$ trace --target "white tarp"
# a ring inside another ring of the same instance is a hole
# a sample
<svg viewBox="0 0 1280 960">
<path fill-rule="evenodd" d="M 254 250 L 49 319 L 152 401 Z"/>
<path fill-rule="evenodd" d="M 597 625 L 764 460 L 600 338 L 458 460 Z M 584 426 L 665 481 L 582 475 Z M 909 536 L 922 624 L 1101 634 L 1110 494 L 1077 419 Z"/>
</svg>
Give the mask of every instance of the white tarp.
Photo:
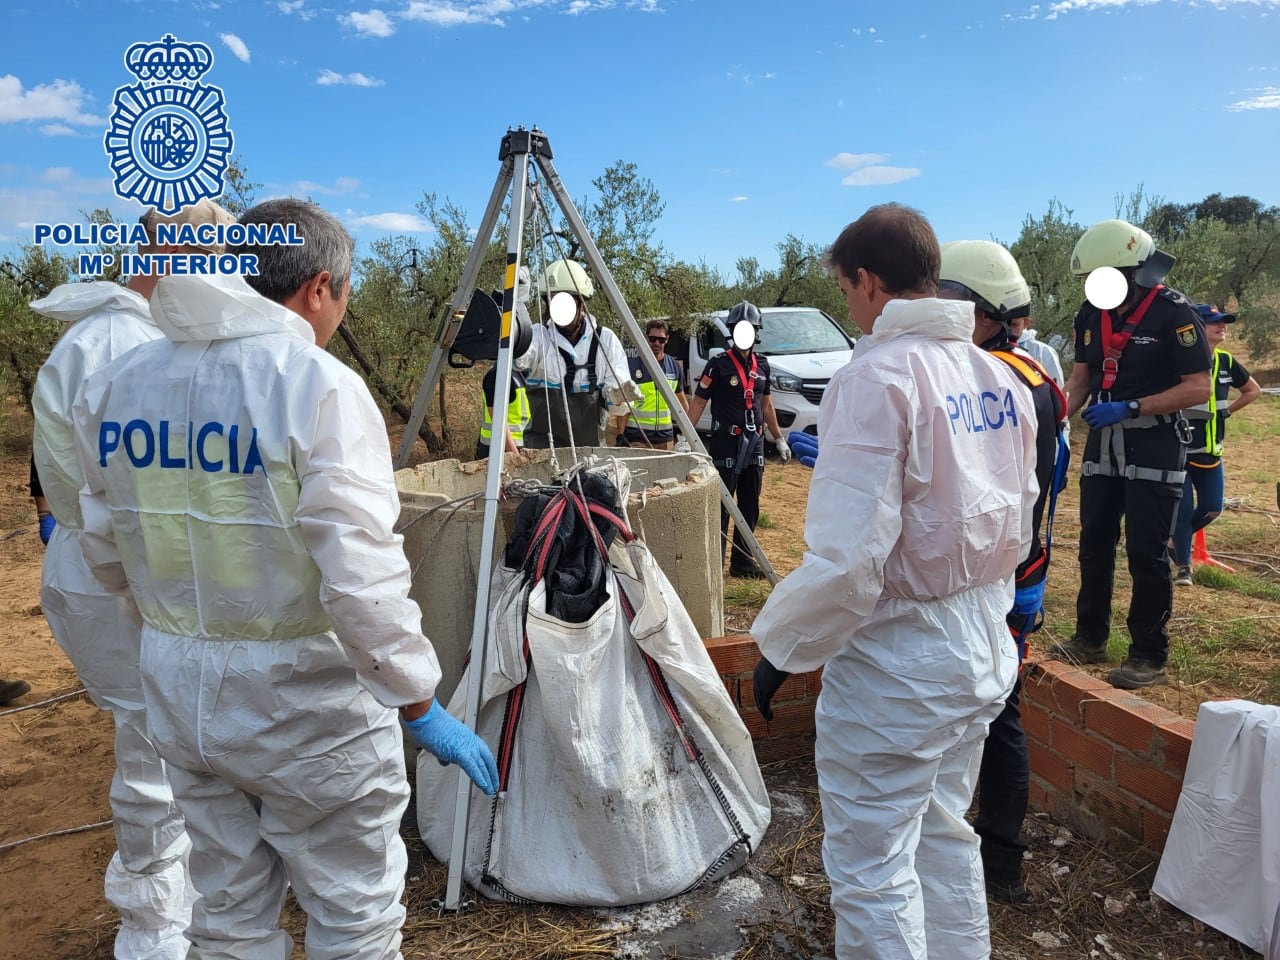
<svg viewBox="0 0 1280 960">
<path fill-rule="evenodd" d="M 464 877 L 472 887 L 490 897 L 576 905 L 629 905 L 662 899 L 731 873 L 757 848 L 770 820 L 769 802 L 749 735 L 676 592 L 642 543 L 618 540 L 609 551 L 608 599 L 586 623 L 569 623 L 547 615 L 545 581 L 523 585 L 516 571 L 500 569 L 495 580 L 478 731 L 498 756 L 505 789 L 492 801 L 472 799 Z M 434 855 L 444 862 L 450 854 L 457 774 L 421 752 L 417 775 L 419 832 Z M 463 713 L 467 686 L 466 673 L 448 707 L 456 717 Z M 635 615 L 629 625 L 619 596 L 624 594 Z M 507 722 L 518 702 L 518 725 Z"/>
<path fill-rule="evenodd" d="M 1280 850 L 1280 707 L 1236 700 L 1201 704 L 1183 786 L 1152 891 L 1185 912 L 1275 960 L 1280 960 L 1276 947 L 1280 940 Z"/>
</svg>

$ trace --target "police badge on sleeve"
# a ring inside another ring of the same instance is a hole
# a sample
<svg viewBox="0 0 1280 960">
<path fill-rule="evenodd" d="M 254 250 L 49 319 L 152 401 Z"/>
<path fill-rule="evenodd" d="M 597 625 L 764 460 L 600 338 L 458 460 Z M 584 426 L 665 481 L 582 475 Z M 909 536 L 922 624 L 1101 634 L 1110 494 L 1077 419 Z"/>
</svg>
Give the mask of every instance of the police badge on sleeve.
<svg viewBox="0 0 1280 960">
<path fill-rule="evenodd" d="M 1183 347 L 1192 347 L 1198 342 L 1198 335 L 1194 324 L 1189 324 L 1176 329 L 1178 341 Z"/>
</svg>

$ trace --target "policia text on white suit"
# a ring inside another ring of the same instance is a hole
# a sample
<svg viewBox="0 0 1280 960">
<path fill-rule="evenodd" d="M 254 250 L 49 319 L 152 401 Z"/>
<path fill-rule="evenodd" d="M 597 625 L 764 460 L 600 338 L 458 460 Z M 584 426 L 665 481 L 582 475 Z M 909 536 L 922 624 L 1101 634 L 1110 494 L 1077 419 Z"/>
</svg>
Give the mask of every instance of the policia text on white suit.
<svg viewBox="0 0 1280 960">
<path fill-rule="evenodd" d="M 260 203 L 241 220 L 297 223 L 308 243 L 279 253 L 291 262 L 274 266 L 264 248 L 262 281 L 278 300 L 264 297 L 239 277 L 170 277 L 159 281 L 150 310 L 163 334 L 90 377 L 75 408 L 76 452 L 84 474 L 82 547 L 96 577 L 119 596 L 133 598 L 142 617 L 140 666 L 150 734 L 165 761 L 192 839 L 191 878 L 201 895 L 187 930 L 192 959 L 286 960 L 293 947 L 278 918 L 289 887 L 308 916 L 307 956 L 324 960 L 394 960 L 399 954 L 406 855 L 398 827 L 409 796 L 397 706 L 422 747 L 462 765 L 488 791 L 496 780 L 491 753 L 432 700 L 440 668 L 409 595 L 410 569 L 394 527 L 399 511 L 384 423 L 361 377 L 321 348 L 345 312 L 352 243 L 341 224 L 312 204 L 289 200 Z"/>
</svg>

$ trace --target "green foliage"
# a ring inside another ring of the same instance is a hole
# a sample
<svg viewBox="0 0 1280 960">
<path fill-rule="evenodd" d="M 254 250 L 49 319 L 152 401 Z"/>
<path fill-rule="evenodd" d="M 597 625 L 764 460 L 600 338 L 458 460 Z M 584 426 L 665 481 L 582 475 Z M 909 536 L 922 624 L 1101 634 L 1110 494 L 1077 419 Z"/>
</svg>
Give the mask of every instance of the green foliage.
<svg viewBox="0 0 1280 960">
<path fill-rule="evenodd" d="M 1248 574 L 1228 572 L 1211 566 L 1202 566 L 1194 568 L 1193 579 L 1196 584 L 1213 589 L 1235 592 L 1254 599 L 1280 602 L 1280 586 Z"/>
<path fill-rule="evenodd" d="M 46 294 L 56 286 L 67 281 L 73 265 L 69 258 L 33 245 L 24 246 L 16 264 L 6 260 L 0 272 L 0 396 L 19 396 L 29 409 L 36 376 L 61 332 L 61 325 L 56 321 L 39 316 L 29 309 L 29 302 Z"/>
<path fill-rule="evenodd" d="M 823 310 L 847 328 L 847 304 L 838 284 L 823 265 L 824 246 L 808 243 L 789 233 L 776 247 L 779 265 L 777 269 L 767 270 L 754 257 L 742 257 L 737 262 L 737 281 L 727 289 L 717 306 L 724 308 L 747 299 L 759 306 L 814 306 Z"/>
<path fill-rule="evenodd" d="M 236 153 L 229 160 L 223 175 L 224 181 L 224 191 L 216 201 L 233 216 L 238 217 L 254 204 L 257 190 L 261 189 L 262 184 L 254 182 L 250 179 L 242 154 Z"/>
<path fill-rule="evenodd" d="M 1010 248 L 1032 292 L 1031 315 L 1040 339 L 1045 340 L 1052 334 L 1059 334 L 1070 340 L 1074 317 L 1084 299 L 1083 282 L 1071 275 L 1069 268 L 1071 253 L 1084 228 L 1074 220 L 1073 211 L 1054 198 L 1040 218 L 1027 215 L 1018 238 Z"/>
</svg>

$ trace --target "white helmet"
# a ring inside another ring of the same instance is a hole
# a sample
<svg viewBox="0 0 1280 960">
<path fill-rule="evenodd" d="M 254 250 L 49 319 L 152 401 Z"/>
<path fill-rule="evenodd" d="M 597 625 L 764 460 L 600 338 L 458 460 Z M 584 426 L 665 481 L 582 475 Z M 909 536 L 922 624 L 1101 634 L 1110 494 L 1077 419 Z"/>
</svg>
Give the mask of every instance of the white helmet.
<svg viewBox="0 0 1280 960">
<path fill-rule="evenodd" d="M 560 259 L 548 264 L 542 279 L 542 292 L 549 297 L 558 292 L 567 292 L 579 295 L 585 299 L 594 296 L 594 284 L 582 265 L 572 260 Z"/>
<path fill-rule="evenodd" d="M 1077 276 L 1086 276 L 1099 267 L 1135 268 L 1134 282 L 1142 286 L 1151 287 L 1161 282 L 1175 263 L 1175 257 L 1158 249 L 1151 235 L 1144 230 L 1121 219 L 1110 219 L 1099 222 L 1085 231 L 1074 247 L 1070 264 L 1071 272 Z"/>
<path fill-rule="evenodd" d="M 1013 256 L 1002 245 L 990 241 L 970 240 L 949 242 L 941 246 L 940 287 L 955 289 L 996 321 L 1007 327 L 1010 321 L 1029 315 L 1031 298 L 1030 290 Z"/>
</svg>

